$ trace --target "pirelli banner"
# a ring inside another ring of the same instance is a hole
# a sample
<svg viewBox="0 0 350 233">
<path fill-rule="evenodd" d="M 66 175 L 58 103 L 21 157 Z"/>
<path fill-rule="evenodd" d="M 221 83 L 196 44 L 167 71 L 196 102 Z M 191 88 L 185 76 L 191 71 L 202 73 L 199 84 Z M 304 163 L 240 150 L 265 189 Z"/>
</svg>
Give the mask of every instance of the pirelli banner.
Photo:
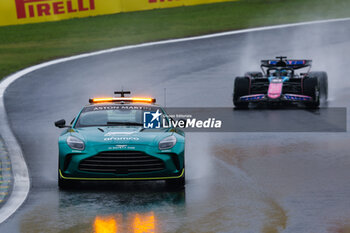
<svg viewBox="0 0 350 233">
<path fill-rule="evenodd" d="M 32 23 L 51 21 L 74 18 L 110 14 L 125 12 L 147 10 L 159 8 L 166 8 L 210 3 L 232 1 L 234 0 L 0 0 L 0 26 L 8 25 Z"/>
</svg>

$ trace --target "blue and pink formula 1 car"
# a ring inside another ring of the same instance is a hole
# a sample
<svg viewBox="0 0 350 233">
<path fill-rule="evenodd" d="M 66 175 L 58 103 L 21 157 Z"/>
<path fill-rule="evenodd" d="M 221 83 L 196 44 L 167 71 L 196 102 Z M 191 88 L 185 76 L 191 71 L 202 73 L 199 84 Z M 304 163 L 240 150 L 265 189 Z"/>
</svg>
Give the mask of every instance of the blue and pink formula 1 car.
<svg viewBox="0 0 350 233">
<path fill-rule="evenodd" d="M 235 77 L 234 84 L 233 102 L 236 108 L 247 108 L 250 103 L 269 103 L 273 104 L 284 103 L 301 103 L 310 108 L 318 108 L 320 104 L 320 98 L 327 100 L 328 90 L 328 78 L 326 72 L 310 72 L 312 60 L 290 60 L 282 56 L 280 57 L 276 57 L 276 60 L 261 60 L 261 66 L 262 72 L 247 72 L 244 77 Z M 307 69 L 307 72 L 298 74 L 295 71 L 303 68 Z"/>
</svg>

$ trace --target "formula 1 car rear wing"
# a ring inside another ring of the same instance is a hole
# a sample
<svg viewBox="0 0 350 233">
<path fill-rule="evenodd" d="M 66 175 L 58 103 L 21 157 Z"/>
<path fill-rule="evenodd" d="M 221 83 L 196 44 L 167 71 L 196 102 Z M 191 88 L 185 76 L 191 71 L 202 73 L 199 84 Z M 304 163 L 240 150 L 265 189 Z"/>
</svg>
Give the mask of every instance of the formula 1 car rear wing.
<svg viewBox="0 0 350 233">
<path fill-rule="evenodd" d="M 289 59 L 288 60 L 286 56 L 280 56 L 275 58 L 279 60 L 272 59 L 274 60 L 261 60 L 261 68 L 264 74 L 270 70 L 271 69 L 288 69 L 292 71 L 294 75 L 294 70 L 308 67 L 308 69 L 307 73 L 310 71 L 312 63 L 312 60 L 307 60 Z"/>
<path fill-rule="evenodd" d="M 311 67 L 312 63 L 312 60 L 300 60 L 292 59 L 294 60 L 288 59 L 287 61 L 287 57 L 283 56 L 280 56 L 275 58 L 279 60 L 261 60 L 261 68 L 277 68 L 279 67 L 284 68 L 282 67 L 294 69 L 299 69 L 307 67 Z"/>
</svg>

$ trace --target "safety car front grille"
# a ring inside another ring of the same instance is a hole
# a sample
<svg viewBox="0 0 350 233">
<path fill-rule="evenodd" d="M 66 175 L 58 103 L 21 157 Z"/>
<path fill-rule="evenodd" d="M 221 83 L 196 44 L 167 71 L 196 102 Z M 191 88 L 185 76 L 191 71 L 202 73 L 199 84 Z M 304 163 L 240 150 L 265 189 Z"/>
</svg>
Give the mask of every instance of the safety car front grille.
<svg viewBox="0 0 350 233">
<path fill-rule="evenodd" d="M 79 170 L 88 172 L 109 173 L 126 174 L 136 172 L 150 172 L 164 170 L 165 166 L 164 162 L 160 159 L 149 155 L 143 152 L 135 151 L 105 151 L 107 152 L 102 152 L 92 157 L 82 160 L 79 165 Z"/>
</svg>

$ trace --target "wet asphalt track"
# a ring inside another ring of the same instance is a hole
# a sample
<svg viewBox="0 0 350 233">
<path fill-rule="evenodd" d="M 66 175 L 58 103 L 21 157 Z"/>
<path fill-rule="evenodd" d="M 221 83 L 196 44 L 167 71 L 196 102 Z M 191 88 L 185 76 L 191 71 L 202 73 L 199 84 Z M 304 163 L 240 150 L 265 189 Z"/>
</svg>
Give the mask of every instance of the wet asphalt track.
<svg viewBox="0 0 350 233">
<path fill-rule="evenodd" d="M 264 31 L 134 49 L 81 59 L 52 66 L 33 72 L 18 80 L 7 89 L 5 102 L 11 126 L 21 145 L 29 168 L 32 186 L 27 201 L 12 217 L 0 226 L 0 232 L 93 232 L 106 227 L 119 232 L 143 232 L 149 228 L 159 232 L 338 232 L 349 227 L 350 215 L 350 154 L 349 133 L 214 133 L 187 133 L 186 158 L 187 185 L 185 191 L 166 191 L 162 183 L 106 183 L 102 185 L 82 185 L 79 189 L 70 191 L 59 191 L 57 187 L 57 140 L 60 130 L 52 126 L 54 121 L 63 118 L 70 121 L 90 97 L 108 94 L 122 87 L 140 95 L 156 96 L 162 105 L 163 89 L 167 87 L 167 105 L 171 107 L 231 107 L 233 77 L 258 67 L 260 59 L 283 55 L 300 58 L 310 58 L 314 60 L 314 70 L 326 70 L 329 75 L 330 98 L 328 107 L 348 107 L 350 81 L 347 69 L 350 63 L 350 21 Z M 266 117 L 282 121 L 286 110 L 254 109 L 248 111 L 250 118 L 241 118 L 242 123 L 257 122 L 264 124 Z M 289 109 L 289 114 L 307 127 L 308 121 L 299 120 L 310 116 L 310 112 L 300 109 Z"/>
</svg>

